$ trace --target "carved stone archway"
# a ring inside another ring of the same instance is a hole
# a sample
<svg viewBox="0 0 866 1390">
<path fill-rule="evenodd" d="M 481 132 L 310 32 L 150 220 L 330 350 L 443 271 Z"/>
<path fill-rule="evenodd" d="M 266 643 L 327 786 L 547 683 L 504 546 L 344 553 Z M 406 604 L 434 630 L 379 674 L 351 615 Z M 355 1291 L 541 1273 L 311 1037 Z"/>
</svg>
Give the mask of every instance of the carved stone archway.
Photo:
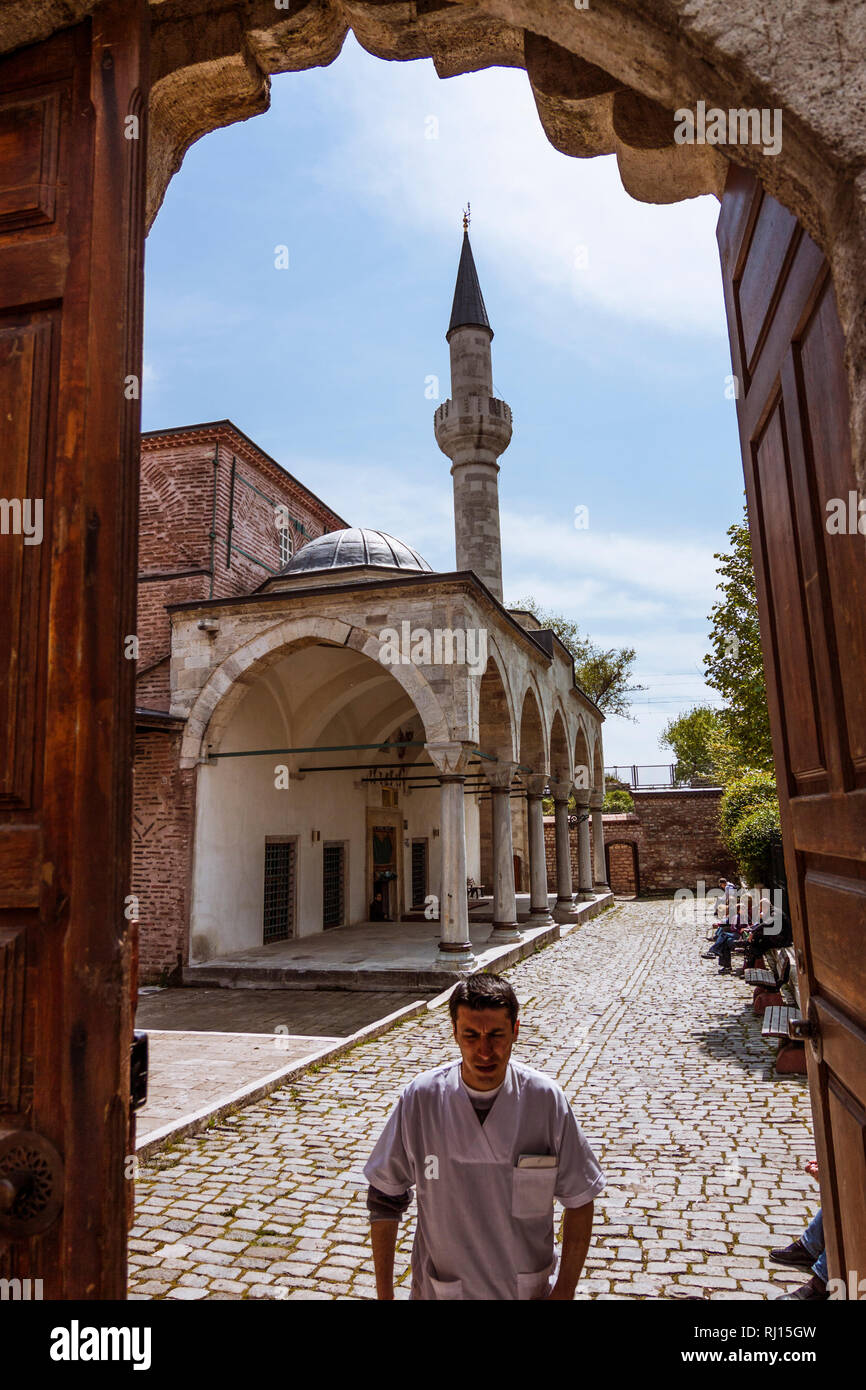
<svg viewBox="0 0 866 1390">
<path fill-rule="evenodd" d="M 719 147 L 675 144 L 673 112 L 700 102 L 725 110 L 754 106 L 781 112 L 783 143 L 775 157 L 747 144 L 729 148 L 733 158 L 753 171 L 769 192 L 793 212 L 829 259 L 846 344 L 859 481 L 866 482 L 866 295 L 861 291 L 866 254 L 866 129 L 861 55 L 866 51 L 866 9 L 856 0 L 817 0 L 792 16 L 786 0 L 596 0 L 584 10 L 567 0 L 419 0 L 413 4 L 365 0 L 243 0 L 151 0 L 151 82 L 147 212 L 149 226 L 188 147 L 211 130 L 263 113 L 269 106 L 270 75 L 330 64 L 337 57 L 350 27 L 365 50 L 386 60 L 432 59 L 441 78 L 495 66 L 525 68 L 545 131 L 556 148 L 577 158 L 615 152 L 626 191 L 645 202 L 670 202 L 701 193 L 722 193 L 727 162 Z M 65 0 L 60 24 L 57 0 L 10 0 L 0 18 L 0 54 L 45 38 L 98 9 L 99 0 Z"/>
</svg>

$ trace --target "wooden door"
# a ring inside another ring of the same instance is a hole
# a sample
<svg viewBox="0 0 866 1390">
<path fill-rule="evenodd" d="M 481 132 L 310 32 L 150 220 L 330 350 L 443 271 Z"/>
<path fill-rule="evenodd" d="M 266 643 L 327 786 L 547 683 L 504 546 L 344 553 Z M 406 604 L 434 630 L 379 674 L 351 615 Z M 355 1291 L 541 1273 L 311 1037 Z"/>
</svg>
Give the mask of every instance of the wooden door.
<svg viewBox="0 0 866 1390">
<path fill-rule="evenodd" d="M 858 497 L 849 432 L 849 397 L 843 358 L 845 345 L 827 262 L 793 216 L 763 191 L 754 177 L 731 166 L 718 231 L 734 371 L 740 383 L 738 409 L 793 929 L 804 1007 L 812 1030 L 806 1046 L 831 1278 L 866 1275 L 866 537 L 857 530 Z M 840 503 L 852 528 L 836 529 Z"/>
<path fill-rule="evenodd" d="M 131 991 L 130 816 L 134 650 L 126 639 L 134 633 L 140 402 L 147 6 L 135 0 L 98 6 L 88 20 L 0 62 L 0 493 L 5 500 L 30 501 L 30 534 L 0 533 L 0 1180 L 0 1276 L 41 1279 L 45 1298 L 124 1298 L 127 1224 L 131 1188 L 129 1102 Z M 41 502 L 41 538 L 32 523 Z"/>
</svg>

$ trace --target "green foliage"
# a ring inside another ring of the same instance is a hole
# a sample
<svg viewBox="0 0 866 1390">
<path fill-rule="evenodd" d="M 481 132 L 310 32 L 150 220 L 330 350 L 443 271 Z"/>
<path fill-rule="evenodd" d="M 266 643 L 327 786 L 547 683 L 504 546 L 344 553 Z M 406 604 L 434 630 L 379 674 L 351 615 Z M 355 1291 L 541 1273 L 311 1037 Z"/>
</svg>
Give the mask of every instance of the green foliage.
<svg viewBox="0 0 866 1390">
<path fill-rule="evenodd" d="M 715 772 L 710 740 L 718 724 L 717 711 L 708 705 L 696 705 L 690 710 L 667 723 L 660 737 L 659 746 L 673 750 L 676 758 L 675 780 L 679 786 L 697 777 L 710 777 Z"/>
<path fill-rule="evenodd" d="M 630 710 L 631 702 L 628 696 L 647 688 L 631 680 L 636 653 L 635 648 L 610 649 L 606 651 L 582 634 L 577 624 L 563 616 L 541 609 L 534 599 L 529 597 L 509 606 L 530 612 L 542 626 L 553 631 L 574 658 L 576 683 L 606 716 L 616 715 L 633 720 Z"/>
<path fill-rule="evenodd" d="M 747 515 L 744 511 L 744 519 L 728 529 L 730 551 L 716 556 L 721 596 L 708 615 L 712 626 L 710 640 L 713 650 L 704 657 L 706 683 L 718 691 L 725 701 L 725 709 L 721 713 L 724 741 L 717 749 L 716 771 L 723 765 L 729 769 L 738 761 L 739 765 L 770 770 L 774 767 L 759 628 L 755 582 Z"/>
<path fill-rule="evenodd" d="M 755 768 L 744 773 L 728 785 L 720 803 L 720 829 L 725 844 L 736 857 L 734 838 L 738 823 L 753 811 L 766 804 L 777 804 L 775 777 L 771 774 Z"/>
<path fill-rule="evenodd" d="M 602 810 L 608 813 L 618 814 L 634 812 L 634 803 L 631 794 L 626 789 L 615 789 L 605 793 Z"/>
<path fill-rule="evenodd" d="M 778 804 L 774 801 L 768 801 L 749 812 L 736 822 L 731 835 L 731 848 L 742 876 L 749 885 L 766 883 L 769 876 L 770 856 L 773 846 L 781 846 L 781 836 Z"/>
</svg>

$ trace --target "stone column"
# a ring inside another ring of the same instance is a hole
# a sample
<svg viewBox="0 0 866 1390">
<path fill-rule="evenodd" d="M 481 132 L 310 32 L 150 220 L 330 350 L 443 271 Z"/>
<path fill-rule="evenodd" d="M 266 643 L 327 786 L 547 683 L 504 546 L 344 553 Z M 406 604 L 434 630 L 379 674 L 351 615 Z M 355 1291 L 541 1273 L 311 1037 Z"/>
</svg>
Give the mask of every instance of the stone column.
<svg viewBox="0 0 866 1390">
<path fill-rule="evenodd" d="M 590 810 L 589 805 L 590 793 L 582 789 L 575 789 L 578 819 L 578 835 L 579 897 L 584 900 L 593 898 L 590 835 Z"/>
<path fill-rule="evenodd" d="M 556 782 L 550 781 L 550 790 L 554 800 L 555 832 L 556 884 L 557 899 L 554 911 L 555 920 L 572 920 L 577 914 L 573 896 L 569 829 L 568 820 L 568 801 L 572 788 L 570 782 Z"/>
<path fill-rule="evenodd" d="M 440 774 L 441 802 L 440 820 L 441 850 L 441 874 L 439 912 L 440 936 L 437 955 L 437 966 L 467 974 L 477 965 L 470 943 L 467 888 L 464 802 L 464 785 L 471 747 L 458 742 L 424 745 Z"/>
<path fill-rule="evenodd" d="M 530 912 L 529 921 L 532 926 L 546 925 L 554 922 L 549 910 L 543 816 L 542 796 L 547 779 L 546 774 L 525 774 L 524 779 L 527 789 L 529 857 L 530 863 Z"/>
<path fill-rule="evenodd" d="M 606 863 L 603 824 L 602 816 L 603 792 L 597 791 L 590 794 L 590 806 L 592 818 L 593 853 L 593 886 L 596 891 L 609 892 L 609 886 L 606 881 Z"/>
<path fill-rule="evenodd" d="M 495 765 L 485 764 L 485 776 L 490 786 L 492 801 L 493 876 L 493 929 L 488 940 L 492 943 L 523 940 L 517 921 L 517 911 L 514 876 L 512 825 L 510 794 L 511 784 L 516 764 L 501 762 Z"/>
</svg>

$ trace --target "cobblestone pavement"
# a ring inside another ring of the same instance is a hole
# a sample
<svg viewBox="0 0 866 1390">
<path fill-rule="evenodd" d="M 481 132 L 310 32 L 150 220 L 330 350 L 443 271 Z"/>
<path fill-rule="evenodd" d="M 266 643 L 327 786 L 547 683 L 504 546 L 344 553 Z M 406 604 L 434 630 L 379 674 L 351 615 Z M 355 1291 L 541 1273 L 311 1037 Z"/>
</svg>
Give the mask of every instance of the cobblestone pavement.
<svg viewBox="0 0 866 1390">
<path fill-rule="evenodd" d="M 773 1049 L 762 1040 L 746 985 L 699 958 L 705 929 L 676 922 L 672 902 L 625 902 L 507 972 L 522 1004 L 522 1029 L 514 1056 L 553 1075 L 562 1084 L 607 1176 L 608 1188 L 596 1205 L 595 1234 L 577 1299 L 704 1296 L 716 1299 L 762 1299 L 793 1288 L 809 1274 L 771 1265 L 768 1250 L 799 1235 L 819 1203 L 817 1186 L 802 1168 L 814 1155 L 806 1078 L 773 1075 Z M 130 1264 L 130 1293 L 138 1298 L 370 1299 L 374 1291 L 362 1167 L 400 1090 L 414 1075 L 455 1055 L 447 1009 L 436 1009 L 356 1048 L 200 1134 L 159 1153 L 140 1170 Z M 408 1297 L 408 1259 L 414 1222 L 407 1220 L 398 1249 L 399 1297 Z"/>
</svg>

